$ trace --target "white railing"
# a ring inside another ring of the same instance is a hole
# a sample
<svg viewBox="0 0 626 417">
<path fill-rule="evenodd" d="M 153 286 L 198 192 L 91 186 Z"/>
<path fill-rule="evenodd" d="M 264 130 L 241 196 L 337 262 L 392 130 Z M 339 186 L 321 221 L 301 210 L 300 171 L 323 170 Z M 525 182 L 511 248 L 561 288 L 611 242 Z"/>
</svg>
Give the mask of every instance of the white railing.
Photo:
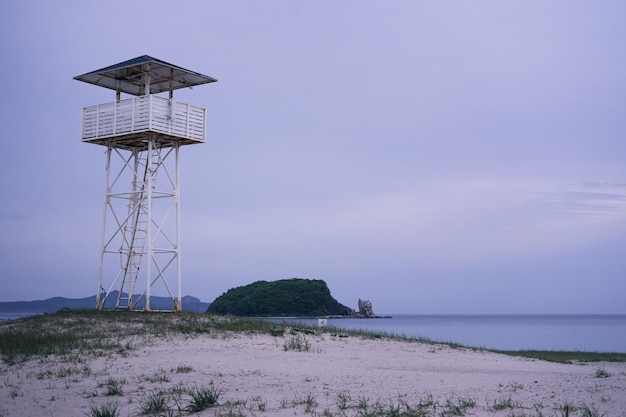
<svg viewBox="0 0 626 417">
<path fill-rule="evenodd" d="M 82 140 L 84 141 L 148 131 L 152 131 L 188 139 L 205 142 L 205 116 L 206 110 L 203 108 L 153 95 L 147 95 L 119 101 L 91 106 L 83 109 L 83 119 Z"/>
</svg>

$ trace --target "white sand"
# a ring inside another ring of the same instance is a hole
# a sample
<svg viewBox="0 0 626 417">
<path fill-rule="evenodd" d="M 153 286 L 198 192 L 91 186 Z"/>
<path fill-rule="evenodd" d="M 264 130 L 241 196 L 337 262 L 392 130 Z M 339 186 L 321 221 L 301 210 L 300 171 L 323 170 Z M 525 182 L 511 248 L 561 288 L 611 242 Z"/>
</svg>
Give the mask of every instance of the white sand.
<svg viewBox="0 0 626 417">
<path fill-rule="evenodd" d="M 568 403 L 577 407 L 585 405 L 607 416 L 626 416 L 626 363 L 557 364 L 465 349 L 453 349 L 445 346 L 385 340 L 365 340 L 357 337 L 305 336 L 310 345 L 309 351 L 285 351 L 283 344 L 294 336 L 276 337 L 265 335 L 235 334 L 229 337 L 204 335 L 191 338 L 139 340 L 131 341 L 137 347 L 124 356 L 112 352 L 108 357 L 73 359 L 33 359 L 17 365 L 0 364 L 0 416 L 83 416 L 89 414 L 91 406 L 111 401 L 119 402 L 119 416 L 137 416 L 147 396 L 160 390 L 168 393 L 170 407 L 176 408 L 175 398 L 179 399 L 181 408 L 188 405 L 191 396 L 171 394 L 178 388 L 208 387 L 211 383 L 223 390 L 218 407 L 207 409 L 195 415 L 208 416 L 233 415 L 258 416 L 331 415 L 356 416 L 359 411 L 358 404 L 400 404 L 402 400 L 413 406 L 430 397 L 440 405 L 430 413 L 444 411 L 447 400 L 472 399 L 477 404 L 465 411 L 468 416 L 537 416 L 539 410 L 545 416 L 562 416 L 558 408 Z M 110 378 L 124 381 L 122 396 L 107 396 L 104 384 Z M 493 406 L 509 403 L 514 407 L 493 411 Z M 597 369 L 604 369 L 610 376 L 601 378 L 596 375 Z M 348 399 L 346 407 L 341 414 L 341 399 Z M 570 415 L 583 415 L 581 409 Z"/>
</svg>

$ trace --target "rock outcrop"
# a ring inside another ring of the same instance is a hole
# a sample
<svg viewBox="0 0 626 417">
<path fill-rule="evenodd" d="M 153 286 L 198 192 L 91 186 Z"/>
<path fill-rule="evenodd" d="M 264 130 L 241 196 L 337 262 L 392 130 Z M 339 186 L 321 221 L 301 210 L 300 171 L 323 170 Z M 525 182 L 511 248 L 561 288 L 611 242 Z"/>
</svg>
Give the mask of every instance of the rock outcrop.
<svg viewBox="0 0 626 417">
<path fill-rule="evenodd" d="M 371 301 L 367 300 L 363 300 L 359 299 L 358 302 L 358 316 L 361 317 L 366 318 L 370 318 L 377 317 L 373 311 L 372 305 Z"/>
</svg>

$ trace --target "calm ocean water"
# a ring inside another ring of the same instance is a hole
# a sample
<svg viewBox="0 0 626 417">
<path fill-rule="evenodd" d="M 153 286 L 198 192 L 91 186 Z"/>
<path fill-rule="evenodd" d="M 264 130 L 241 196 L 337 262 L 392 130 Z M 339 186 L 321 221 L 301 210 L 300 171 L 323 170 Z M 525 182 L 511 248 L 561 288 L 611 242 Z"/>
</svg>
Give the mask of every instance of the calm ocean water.
<svg viewBox="0 0 626 417">
<path fill-rule="evenodd" d="M 395 315 L 391 318 L 369 319 L 328 319 L 328 326 L 349 329 L 360 329 L 413 337 L 425 337 L 436 341 L 455 342 L 470 346 L 507 350 L 516 350 L 521 349 L 614 352 L 626 353 L 626 315 Z M 33 314 L 25 313 L 9 314 L 0 312 L 0 321 L 28 316 Z M 317 319 L 276 319 L 275 321 L 295 321 L 311 325 L 317 325 Z"/>
<path fill-rule="evenodd" d="M 590 351 L 601 352 L 619 352 L 626 353 L 626 315 L 395 315 L 391 318 L 369 319 L 328 319 L 328 325 L 341 328 L 371 330 L 413 337 L 425 337 L 435 341 L 454 342 L 469 346 L 506 350 L 533 349 L 540 350 Z M 293 319 L 311 325 L 317 325 L 317 319 Z"/>
<path fill-rule="evenodd" d="M 41 313 L 0 313 L 0 321 L 11 320 L 17 319 L 21 318 L 35 315 Z"/>
</svg>

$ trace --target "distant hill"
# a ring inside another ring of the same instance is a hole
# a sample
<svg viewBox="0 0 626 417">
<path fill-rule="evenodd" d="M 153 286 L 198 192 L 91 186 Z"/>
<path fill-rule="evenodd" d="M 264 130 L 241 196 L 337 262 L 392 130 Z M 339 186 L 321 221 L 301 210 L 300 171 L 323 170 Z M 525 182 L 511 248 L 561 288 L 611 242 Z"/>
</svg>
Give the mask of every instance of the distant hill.
<svg viewBox="0 0 626 417">
<path fill-rule="evenodd" d="M 258 281 L 248 285 L 231 289 L 214 300 L 206 312 L 226 315 L 257 317 L 320 316 L 351 316 L 355 314 L 353 310 L 341 304 L 333 298 L 325 282 L 321 280 L 315 280 L 295 278 L 270 282 L 264 281 Z"/>
<path fill-rule="evenodd" d="M 0 313 L 50 313 L 58 311 L 64 308 L 74 309 L 95 308 L 95 295 L 89 297 L 76 299 L 60 297 L 55 297 L 44 300 L 7 302 L 0 302 Z M 205 312 L 210 304 L 201 301 L 197 298 L 190 296 L 183 296 L 182 301 L 183 311 L 200 312 Z M 162 309 L 169 310 L 173 309 L 172 300 L 168 297 L 151 296 L 151 308 L 157 310 Z M 105 304 L 105 309 L 110 309 L 114 308 L 117 298 L 118 291 L 113 291 L 109 295 Z M 143 309 L 145 304 L 141 301 L 135 309 L 139 310 Z M 135 298 L 140 297 L 137 294 Z"/>
</svg>

